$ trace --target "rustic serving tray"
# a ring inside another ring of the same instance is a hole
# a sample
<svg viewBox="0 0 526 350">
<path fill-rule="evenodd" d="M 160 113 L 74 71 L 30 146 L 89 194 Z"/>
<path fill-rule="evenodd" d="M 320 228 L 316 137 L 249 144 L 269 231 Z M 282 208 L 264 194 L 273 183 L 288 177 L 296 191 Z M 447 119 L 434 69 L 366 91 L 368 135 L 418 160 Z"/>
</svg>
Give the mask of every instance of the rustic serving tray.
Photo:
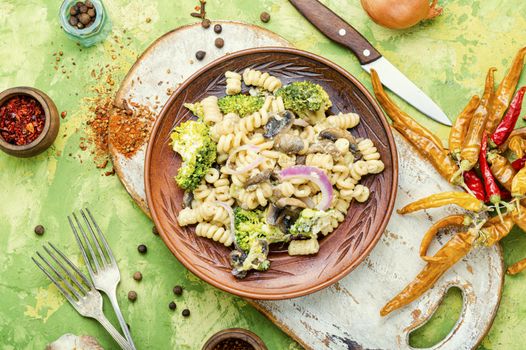
<svg viewBox="0 0 526 350">
<path fill-rule="evenodd" d="M 393 215 L 384 234 L 373 251 L 357 269 L 334 285 L 309 296 L 283 301 L 250 301 L 262 312 L 307 349 L 409 349 L 408 334 L 427 320 L 432 314 L 449 288 L 457 285 L 464 294 L 464 304 L 461 316 L 451 333 L 432 349 L 473 349 L 479 344 L 491 326 L 500 298 L 504 273 L 500 247 L 473 251 L 443 276 L 432 289 L 416 302 L 385 318 L 380 318 L 379 311 L 383 304 L 408 283 L 424 265 L 418 256 L 418 248 L 424 229 L 439 218 L 453 211 L 439 209 L 406 216 Z M 161 37 L 147 49 L 132 68 L 120 88 L 115 101 L 129 99 L 147 106 L 152 96 L 158 96 L 161 104 L 167 101 L 166 86 L 174 87 L 210 61 L 226 53 L 246 48 L 262 46 L 291 46 L 285 40 L 266 30 L 254 26 L 233 22 L 221 22 L 226 36 L 240 39 L 228 43 L 221 52 L 213 46 L 214 31 L 205 31 L 198 25 L 182 27 Z M 451 190 L 451 186 L 438 175 L 435 171 L 402 137 L 395 133 L 399 159 L 399 188 L 395 209 L 417 198 L 441 191 Z M 148 214 L 144 190 L 144 160 L 146 144 L 130 159 L 111 148 L 116 171 L 127 190 L 142 209 Z M 208 43 L 205 49 L 208 53 L 205 61 L 188 64 L 194 52 L 203 48 L 203 42 Z M 446 241 L 448 237 L 440 237 L 433 250 Z M 164 73 L 168 69 L 175 73 L 168 80 Z M 142 84 L 134 84 L 139 78 Z M 158 86 L 159 81 L 168 82 Z"/>
</svg>

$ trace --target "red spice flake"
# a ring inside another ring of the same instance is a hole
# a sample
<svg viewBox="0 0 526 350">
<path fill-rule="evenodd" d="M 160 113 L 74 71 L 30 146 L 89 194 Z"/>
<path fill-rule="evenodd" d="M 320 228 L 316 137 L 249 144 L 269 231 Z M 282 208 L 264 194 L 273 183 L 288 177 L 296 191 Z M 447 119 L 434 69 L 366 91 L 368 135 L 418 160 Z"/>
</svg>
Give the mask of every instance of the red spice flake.
<svg viewBox="0 0 526 350">
<path fill-rule="evenodd" d="M 115 170 L 114 168 L 110 171 L 108 171 L 103 174 L 106 176 L 111 176 L 115 174 Z"/>
<path fill-rule="evenodd" d="M 97 168 L 102 169 L 106 168 L 107 164 L 108 164 L 108 160 L 104 160 L 104 161 L 96 166 Z"/>
<path fill-rule="evenodd" d="M 14 145 L 26 145 L 38 138 L 44 128 L 45 122 L 45 115 L 42 107 L 39 102 L 30 96 L 19 95 L 10 99 L 0 107 L 0 136 L 7 142 Z"/>
<path fill-rule="evenodd" d="M 62 111 L 61 114 L 62 119 L 64 119 L 67 115 L 67 111 Z"/>
</svg>

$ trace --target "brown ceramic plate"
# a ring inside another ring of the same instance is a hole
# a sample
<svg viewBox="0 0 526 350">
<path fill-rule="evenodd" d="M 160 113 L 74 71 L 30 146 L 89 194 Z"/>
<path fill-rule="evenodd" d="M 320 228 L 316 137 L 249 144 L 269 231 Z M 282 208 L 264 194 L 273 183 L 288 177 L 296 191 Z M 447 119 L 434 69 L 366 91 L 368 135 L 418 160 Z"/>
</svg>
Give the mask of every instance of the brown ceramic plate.
<svg viewBox="0 0 526 350">
<path fill-rule="evenodd" d="M 326 59 L 307 52 L 288 48 L 262 48 L 240 51 L 220 58 L 194 74 L 179 87 L 166 104 L 154 126 L 147 150 L 145 173 L 145 184 L 148 203 L 154 221 L 165 243 L 175 256 L 192 272 L 209 283 L 223 290 L 241 296 L 254 299 L 283 299 L 297 297 L 312 293 L 333 284 L 351 271 L 362 262 L 382 235 L 391 214 L 396 196 L 398 167 L 396 150 L 390 128 L 381 110 L 364 86 L 347 71 Z M 243 281 L 231 276 L 229 262 L 229 249 L 218 243 L 195 235 L 193 227 L 179 227 L 176 216 L 182 207 L 183 191 L 176 185 L 174 178 L 180 165 L 180 158 L 174 154 L 169 144 L 169 136 L 174 126 L 191 118 L 191 114 L 183 107 L 183 103 L 197 101 L 209 95 L 223 96 L 225 89 L 224 72 L 228 70 L 241 72 L 247 67 L 262 70 L 280 78 L 284 83 L 308 79 L 321 85 L 327 90 L 333 102 L 332 113 L 355 111 L 361 116 L 361 123 L 351 131 L 356 136 L 372 138 L 381 155 L 386 169 L 380 174 L 364 178 L 363 183 L 371 189 L 370 199 L 362 204 L 353 201 L 345 221 L 332 233 L 320 241 L 320 251 L 316 256 L 289 256 L 284 250 L 270 253 L 271 267 L 267 272 L 251 272 Z"/>
</svg>

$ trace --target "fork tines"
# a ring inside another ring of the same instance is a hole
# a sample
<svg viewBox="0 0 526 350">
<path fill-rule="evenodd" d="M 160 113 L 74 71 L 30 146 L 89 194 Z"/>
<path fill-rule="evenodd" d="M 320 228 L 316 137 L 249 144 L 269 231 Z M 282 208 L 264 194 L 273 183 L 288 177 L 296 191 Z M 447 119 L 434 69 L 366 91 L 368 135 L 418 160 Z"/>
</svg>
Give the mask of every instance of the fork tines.
<svg viewBox="0 0 526 350">
<path fill-rule="evenodd" d="M 91 275 L 98 272 L 103 267 L 109 265 L 116 264 L 113 254 L 101 230 L 90 212 L 86 207 L 85 211 L 81 209 L 80 212 L 85 226 L 87 229 L 86 231 L 75 213 L 72 214 L 73 219 L 68 215 L 68 220 L 77 242 L 81 250 L 84 259 Z"/>
<path fill-rule="evenodd" d="M 86 295 L 89 291 L 94 289 L 94 287 L 90 280 L 59 250 L 52 243 L 48 242 L 48 246 L 44 245 L 43 248 L 49 257 L 47 259 L 44 253 L 44 255 L 37 251 L 36 256 L 31 258 L 34 262 L 58 288 L 70 303 L 76 305 L 79 300 Z"/>
</svg>

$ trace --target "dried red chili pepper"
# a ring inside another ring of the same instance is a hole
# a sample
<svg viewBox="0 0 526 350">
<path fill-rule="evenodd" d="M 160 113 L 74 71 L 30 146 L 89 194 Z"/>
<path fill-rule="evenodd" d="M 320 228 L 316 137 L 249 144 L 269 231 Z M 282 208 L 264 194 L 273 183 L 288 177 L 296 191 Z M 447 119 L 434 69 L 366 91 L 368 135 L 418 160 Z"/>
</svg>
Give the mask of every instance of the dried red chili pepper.
<svg viewBox="0 0 526 350">
<path fill-rule="evenodd" d="M 44 129 L 45 121 L 45 114 L 42 107 L 37 100 L 29 96 L 20 95 L 10 98 L 5 104 L 0 107 L 0 136 L 7 142 L 14 145 L 25 145 L 35 141 Z"/>
<path fill-rule="evenodd" d="M 479 178 L 474 170 L 473 170 L 468 171 L 463 173 L 464 182 L 469 189 L 476 198 L 482 201 L 486 202 L 487 198 L 486 199 L 486 194 L 484 189 L 484 185 L 481 179 Z"/>
<path fill-rule="evenodd" d="M 518 159 L 512 162 L 511 164 L 515 170 L 521 170 L 524 166 L 526 163 L 526 156 L 523 157 Z"/>
<path fill-rule="evenodd" d="M 484 181 L 486 193 L 490 202 L 494 204 L 497 204 L 501 202 L 501 193 L 497 183 L 491 171 L 486 157 L 487 155 L 487 134 L 484 132 L 482 139 L 480 152 L 479 155 L 479 164 L 480 168 Z"/>
<path fill-rule="evenodd" d="M 501 195 L 501 199 L 504 201 L 508 201 L 512 199 L 512 197 L 511 192 L 505 189 L 501 189 L 500 191 Z"/>
<path fill-rule="evenodd" d="M 497 127 L 495 131 L 491 136 L 491 139 L 495 146 L 498 146 L 502 144 L 506 141 L 513 130 L 518 119 L 519 115 L 521 111 L 522 103 L 526 89 L 526 85 L 525 87 L 521 87 L 515 95 L 506 114 Z"/>
</svg>

